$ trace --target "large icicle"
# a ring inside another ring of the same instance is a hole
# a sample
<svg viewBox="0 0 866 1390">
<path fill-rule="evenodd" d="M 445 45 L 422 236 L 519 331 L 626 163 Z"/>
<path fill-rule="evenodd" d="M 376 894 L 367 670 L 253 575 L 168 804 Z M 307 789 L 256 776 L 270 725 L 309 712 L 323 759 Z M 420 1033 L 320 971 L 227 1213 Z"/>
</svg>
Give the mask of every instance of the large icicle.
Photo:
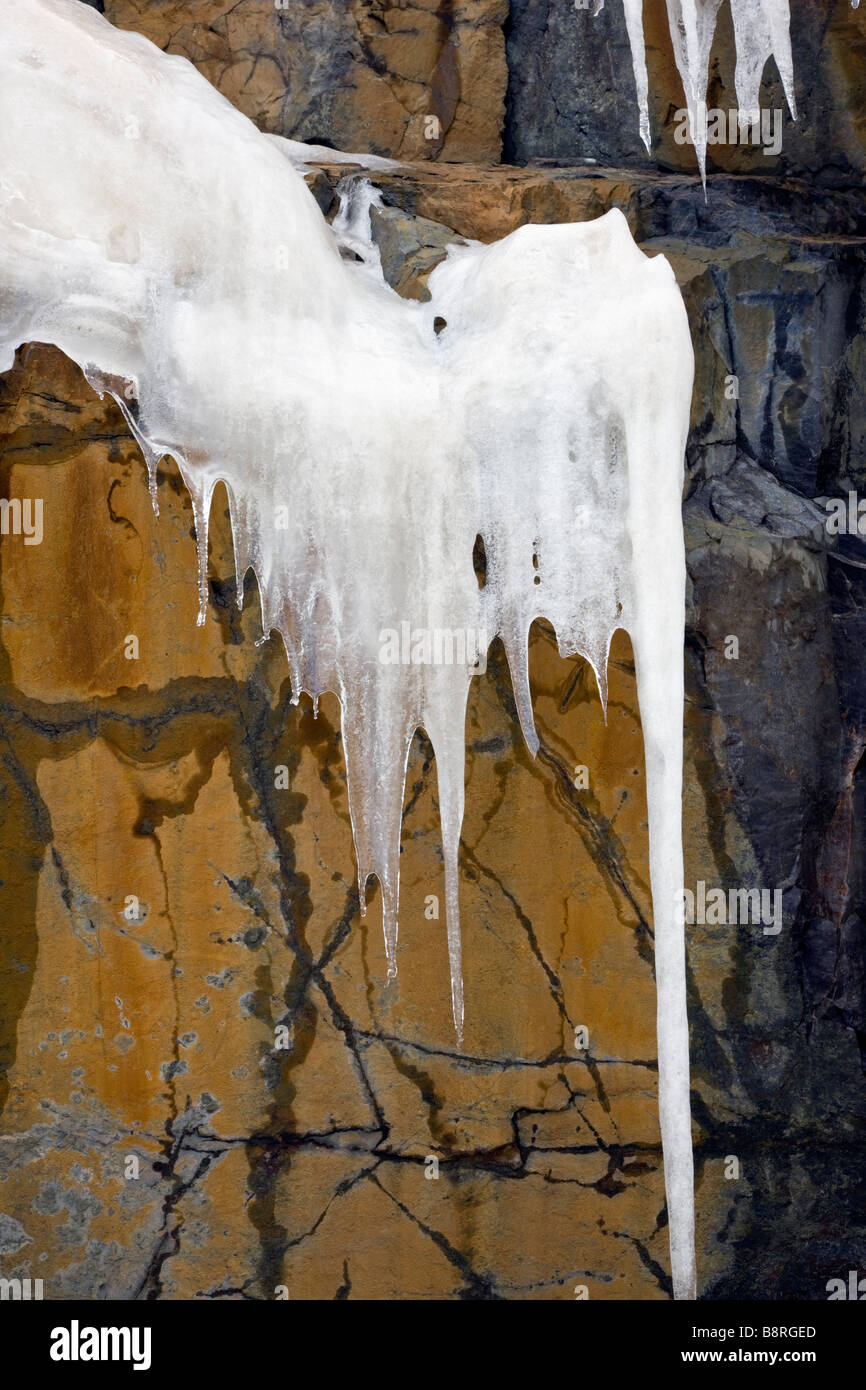
<svg viewBox="0 0 866 1390">
<path fill-rule="evenodd" d="M 660 395 L 660 409 L 631 413 L 627 423 L 630 529 L 634 545 L 634 599 L 628 629 L 632 635 L 645 750 L 650 839 L 650 868 L 653 903 L 659 1073 L 659 1101 L 670 1231 L 671 1262 L 676 1299 L 695 1297 L 693 1173 L 690 1120 L 689 1055 L 682 886 L 684 874 L 681 829 L 684 678 L 682 656 L 685 578 L 683 546 L 674 519 L 682 498 L 671 466 L 657 472 L 657 459 L 685 449 L 686 421 L 680 442 L 670 438 L 670 404 Z M 667 345 L 661 373 L 690 374 L 691 358 L 673 338 Z"/>
<path fill-rule="evenodd" d="M 228 491 L 239 583 L 251 567 L 260 590 L 263 632 L 283 635 L 295 694 L 334 690 L 340 697 L 351 814 L 362 894 L 369 874 L 380 878 L 389 975 L 397 969 L 400 824 L 408 748 L 415 728 L 426 728 L 437 754 L 454 1020 L 462 1034 L 463 1002 L 457 896 L 457 859 L 463 804 L 465 710 L 472 669 L 497 633 L 507 651 L 526 740 L 535 748 L 527 665 L 529 626 L 542 614 L 554 624 L 562 654 L 580 653 L 593 665 L 604 700 L 610 635 L 622 625 L 633 637 L 644 728 L 657 963 L 660 1091 L 674 1286 L 678 1298 L 693 1294 L 692 1198 L 683 929 L 673 904 L 682 887 L 681 806 L 684 567 L 680 499 L 692 380 L 692 353 L 685 311 L 669 264 L 639 252 L 619 211 L 580 225 L 525 226 L 496 244 L 455 247 L 430 278 L 430 303 L 404 302 L 385 285 L 363 224 L 372 192 L 348 187 L 336 235 L 279 142 L 261 134 L 186 63 L 111 25 L 77 0 L 23 0 L 0 10 L 0 371 L 11 367 L 17 343 L 54 343 L 121 403 L 153 473 L 159 456 L 174 455 L 193 500 L 204 601 L 207 511 L 218 480 Z M 479 533 L 487 551 L 487 585 L 478 589 L 471 558 Z"/>
<path fill-rule="evenodd" d="M 626 24 L 632 57 L 633 72 L 639 108 L 639 131 L 647 152 L 651 153 L 651 133 L 648 102 L 648 78 L 642 16 L 642 0 L 623 0 Z"/>
<path fill-rule="evenodd" d="M 666 0 L 671 35 L 676 65 L 682 81 L 691 130 L 702 178 L 705 184 L 707 135 L 706 109 L 709 57 L 721 0 Z"/>
<path fill-rule="evenodd" d="M 773 56 L 780 76 L 791 116 L 796 120 L 797 115 L 793 81 L 793 65 L 790 35 L 789 0 L 731 0 L 736 50 L 735 83 L 740 119 L 751 123 L 760 117 L 759 90 L 767 59 Z"/>
</svg>

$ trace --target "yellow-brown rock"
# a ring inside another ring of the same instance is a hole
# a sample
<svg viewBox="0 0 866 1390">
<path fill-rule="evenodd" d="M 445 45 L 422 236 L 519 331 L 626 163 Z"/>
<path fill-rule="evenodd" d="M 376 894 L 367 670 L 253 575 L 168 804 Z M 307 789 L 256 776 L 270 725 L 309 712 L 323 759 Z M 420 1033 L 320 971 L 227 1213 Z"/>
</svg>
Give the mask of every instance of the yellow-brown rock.
<svg viewBox="0 0 866 1390">
<path fill-rule="evenodd" d="M 143 33 L 161 48 L 188 57 L 212 84 L 264 130 L 315 143 L 412 160 L 493 161 L 499 159 L 507 77 L 503 28 L 508 10 L 506 0 L 276 0 L 170 0 L 154 5 L 148 0 L 106 0 L 105 15 L 118 27 Z"/>
</svg>

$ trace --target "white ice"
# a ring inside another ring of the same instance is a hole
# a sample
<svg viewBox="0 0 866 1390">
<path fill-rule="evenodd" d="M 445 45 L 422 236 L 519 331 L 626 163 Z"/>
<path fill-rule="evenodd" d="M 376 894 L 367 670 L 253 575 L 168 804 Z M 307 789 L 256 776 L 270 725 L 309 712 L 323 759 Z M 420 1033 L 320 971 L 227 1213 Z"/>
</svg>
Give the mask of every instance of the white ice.
<svg viewBox="0 0 866 1390">
<path fill-rule="evenodd" d="M 308 144 L 292 140 L 279 135 L 270 135 L 291 163 L 301 170 L 322 164 L 355 165 L 371 170 L 381 171 L 398 170 L 404 166 L 398 161 L 365 153 L 352 153 L 336 150 L 328 146 Z"/>
<path fill-rule="evenodd" d="M 361 260 L 347 259 L 290 158 L 211 88 L 190 64 L 112 26 L 76 0 L 21 0 L 0 10 L 0 371 L 11 367 L 18 343 L 55 343 L 122 406 L 146 457 L 154 495 L 158 459 L 174 455 L 192 498 L 198 542 L 202 619 L 206 608 L 207 523 L 214 486 L 222 479 L 230 499 L 239 599 L 248 568 L 259 582 L 263 632 L 278 631 L 285 644 L 295 693 L 338 693 L 360 888 L 375 874 L 381 885 L 388 973 L 397 967 L 400 827 L 407 756 L 414 729 L 424 727 L 435 749 L 442 825 L 453 1013 L 459 1037 L 464 1013 L 458 909 L 458 850 L 464 799 L 464 723 L 471 671 L 464 664 L 384 662 L 381 634 L 399 628 L 500 635 L 508 655 L 522 728 L 535 751 L 527 652 L 530 624 L 542 614 L 554 624 L 562 655 L 579 653 L 592 663 L 604 698 L 610 635 L 620 626 L 632 636 L 645 744 L 658 999 L 660 1103 L 675 1296 L 694 1295 L 692 1167 L 683 933 L 681 816 L 684 590 L 681 486 L 694 363 L 685 310 L 668 262 L 641 254 L 618 210 L 588 224 L 524 226 L 495 245 L 456 247 L 430 277 L 430 303 L 404 302 L 383 283 L 363 223 L 365 192 L 344 199 L 342 239 L 354 238 Z M 471 560 L 478 533 L 487 549 L 487 585 L 479 590 Z"/>
</svg>

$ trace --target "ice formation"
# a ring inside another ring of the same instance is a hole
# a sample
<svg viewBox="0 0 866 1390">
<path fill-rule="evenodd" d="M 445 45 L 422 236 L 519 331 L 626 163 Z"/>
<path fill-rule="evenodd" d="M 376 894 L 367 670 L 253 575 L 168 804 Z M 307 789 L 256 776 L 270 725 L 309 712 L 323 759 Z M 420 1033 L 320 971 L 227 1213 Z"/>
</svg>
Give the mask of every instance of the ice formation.
<svg viewBox="0 0 866 1390">
<path fill-rule="evenodd" d="M 741 122 L 751 124 L 760 117 L 759 90 L 766 62 L 772 56 L 775 60 L 791 116 L 796 121 L 789 0 L 730 0 L 736 51 L 735 87 Z M 669 26 L 677 69 L 681 79 L 702 178 L 705 182 L 707 134 L 706 123 L 706 99 L 710 53 L 722 0 L 666 0 Z M 643 21 L 643 0 L 622 0 L 630 45 L 639 110 L 639 133 L 649 153 L 651 148 L 647 75 Z M 603 10 L 604 0 L 595 0 L 594 14 Z M 858 7 L 860 0 L 851 0 L 853 9 Z"/>
<path fill-rule="evenodd" d="M 528 631 L 538 615 L 554 623 L 562 655 L 580 653 L 591 662 L 604 700 L 610 635 L 623 626 L 632 638 L 645 744 L 658 1003 L 660 1104 L 675 1294 L 694 1293 L 692 1166 L 683 929 L 681 816 L 684 586 L 681 485 L 694 363 L 686 315 L 669 263 L 640 253 L 620 212 L 578 225 L 526 225 L 496 244 L 456 247 L 430 277 L 431 303 L 404 302 L 386 286 L 373 256 L 347 260 L 290 157 L 212 89 L 190 64 L 109 23 L 76 0 L 20 0 L 0 11 L 0 370 L 10 369 L 18 343 L 53 343 L 82 367 L 92 385 L 115 396 L 146 458 L 154 501 L 158 460 L 174 456 L 193 501 L 199 557 L 200 621 L 205 614 L 208 511 L 218 479 L 229 495 L 239 594 L 249 567 L 258 578 L 264 631 L 283 635 L 295 694 L 338 694 L 361 894 L 370 874 L 380 879 L 389 975 L 396 971 L 400 825 L 407 755 L 414 729 L 424 727 L 435 749 L 441 815 L 454 1020 L 462 1033 L 463 1003 L 458 907 L 458 848 L 464 799 L 464 725 L 471 666 L 428 657 L 438 633 L 500 635 L 508 656 L 521 724 L 530 748 L 537 749 L 528 677 Z M 382 634 L 404 628 L 423 633 L 416 659 L 383 655 Z M 363 242 L 358 199 L 345 204 L 343 233 Z M 471 559 L 479 533 L 487 554 L 487 584 L 479 589 Z"/>
</svg>

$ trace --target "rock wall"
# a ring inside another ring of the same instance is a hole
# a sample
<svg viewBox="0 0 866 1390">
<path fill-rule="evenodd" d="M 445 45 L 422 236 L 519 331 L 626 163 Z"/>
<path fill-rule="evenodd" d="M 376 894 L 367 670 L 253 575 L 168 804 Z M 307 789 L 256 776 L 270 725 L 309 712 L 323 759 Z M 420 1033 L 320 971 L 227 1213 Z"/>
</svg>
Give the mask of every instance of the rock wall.
<svg viewBox="0 0 866 1390">
<path fill-rule="evenodd" d="M 477 1298 L 669 1298 L 670 1288 L 656 1089 L 655 1004 L 640 722 L 628 639 L 614 643 L 607 725 L 585 664 L 560 661 L 548 626 L 533 630 L 532 678 L 542 751 L 533 763 L 522 744 L 501 650 L 473 686 L 467 723 L 467 809 L 462 848 L 467 1033 L 461 1052 L 450 1024 L 434 764 L 421 733 L 412 747 L 404 815 L 399 980 L 386 984 L 377 891 L 359 918 L 336 700 L 294 707 L 277 639 L 255 647 L 257 594 L 237 614 L 225 496 L 213 504 L 208 625 L 197 629 L 192 511 L 171 461 L 161 467 L 159 520 L 151 512 L 141 458 L 118 413 L 55 349 L 27 344 L 0 384 L 0 496 L 44 499 L 44 543 L 2 537 L 0 864 L 3 1101 L 0 1272 L 44 1277 L 47 1297 L 273 1298 Z M 697 368 L 684 507 L 689 574 L 684 818 L 687 884 L 779 891 L 783 929 L 702 921 L 687 928 L 700 1295 L 824 1299 L 826 1280 L 866 1266 L 861 1150 L 866 1120 L 864 794 L 863 551 L 857 537 L 828 536 L 822 500 L 864 487 L 864 15 L 842 6 L 791 5 L 800 119 L 775 162 L 752 150 L 712 146 L 706 202 L 688 148 L 673 143 L 670 113 L 681 101 L 659 5 L 647 16 L 655 157 L 641 147 L 617 0 L 595 20 L 561 0 L 391 4 L 105 0 L 108 18 L 188 57 L 263 129 L 416 161 L 374 177 L 384 201 L 372 220 L 387 279 L 403 295 L 424 297 L 426 276 L 454 237 L 497 238 L 527 221 L 583 220 L 620 206 L 645 251 L 672 259 L 690 316 Z M 731 101 L 730 31 L 723 23 L 713 58 L 711 105 Z M 333 217 L 342 170 L 325 164 L 309 178 L 322 210 Z M 768 67 L 764 100 L 783 104 Z"/>
<path fill-rule="evenodd" d="M 675 114 L 685 103 L 669 36 L 666 5 L 649 0 L 643 5 L 653 153 L 648 155 L 639 137 L 635 88 L 622 4 L 608 0 L 598 17 L 568 0 L 512 0 L 507 28 L 509 79 L 505 155 L 519 162 L 538 157 L 574 163 L 584 159 L 643 169 L 694 170 L 694 147 L 677 143 Z M 774 156 L 749 143 L 709 145 L 709 170 L 813 177 L 821 188 L 858 181 L 866 165 L 866 33 L 862 16 L 844 0 L 790 0 L 797 121 L 791 121 L 774 61 L 767 63 L 761 88 L 761 107 L 779 112 L 783 148 Z M 728 5 L 721 6 L 709 68 L 707 107 L 729 111 L 736 107 L 734 34 Z"/>
<path fill-rule="evenodd" d="M 503 27 L 508 11 L 507 0 L 419 0 L 415 3 L 390 3 L 386 0 L 215 0 L 107 0 L 102 10 L 115 25 L 141 32 L 162 48 L 190 59 L 215 87 L 264 130 L 346 150 L 363 150 L 404 159 L 495 160 L 499 158 L 507 76 Z M 430 117 L 435 118 L 435 131 L 426 128 Z"/>
</svg>

